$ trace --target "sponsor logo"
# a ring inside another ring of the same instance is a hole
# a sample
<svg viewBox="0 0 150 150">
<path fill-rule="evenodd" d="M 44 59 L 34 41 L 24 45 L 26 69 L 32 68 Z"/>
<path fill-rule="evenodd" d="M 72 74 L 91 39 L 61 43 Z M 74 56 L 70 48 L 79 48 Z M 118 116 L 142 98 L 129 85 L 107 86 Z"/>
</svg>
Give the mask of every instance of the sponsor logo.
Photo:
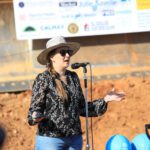
<svg viewBox="0 0 150 150">
<path fill-rule="evenodd" d="M 93 31 L 106 30 L 111 30 L 115 28 L 114 25 L 110 25 L 108 21 L 98 21 L 96 22 L 92 22 L 87 24 L 86 22 L 84 25 L 84 31 Z"/>
<path fill-rule="evenodd" d="M 75 1 L 71 1 L 73 2 L 59 2 L 59 7 L 66 7 L 77 6 L 77 2 Z"/>
<path fill-rule="evenodd" d="M 26 16 L 24 14 L 20 14 L 22 15 L 19 15 L 19 20 L 21 21 L 25 21 L 26 20 Z"/>
<path fill-rule="evenodd" d="M 114 16 L 115 13 L 114 10 L 102 10 L 102 15 L 105 16 Z"/>
<path fill-rule="evenodd" d="M 95 11 L 99 8 L 97 7 L 108 6 L 113 6 L 117 4 L 117 0 L 110 0 L 100 1 L 96 0 L 95 2 L 85 1 L 83 3 L 83 1 L 79 3 L 79 6 L 82 7 L 91 7 L 93 11 Z"/>
<path fill-rule="evenodd" d="M 43 31 L 53 30 L 57 30 L 64 29 L 64 25 L 43 25 L 39 28 Z"/>
<path fill-rule="evenodd" d="M 89 31 L 89 24 L 85 23 L 84 26 L 84 31 Z"/>
<path fill-rule="evenodd" d="M 37 30 L 35 28 L 31 26 L 27 26 L 26 28 L 25 26 L 24 32 L 32 32 Z"/>
<path fill-rule="evenodd" d="M 19 2 L 19 4 L 18 4 L 20 8 L 23 8 L 25 6 L 24 2 Z"/>
<path fill-rule="evenodd" d="M 68 31 L 73 34 L 77 33 L 79 29 L 78 25 L 74 23 L 72 23 L 68 25 Z"/>
</svg>

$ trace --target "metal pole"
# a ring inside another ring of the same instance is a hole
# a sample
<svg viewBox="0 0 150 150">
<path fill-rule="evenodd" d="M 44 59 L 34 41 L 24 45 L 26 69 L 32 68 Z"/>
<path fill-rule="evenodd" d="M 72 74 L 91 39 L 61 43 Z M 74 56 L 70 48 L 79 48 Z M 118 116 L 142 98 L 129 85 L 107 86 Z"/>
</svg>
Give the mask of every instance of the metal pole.
<svg viewBox="0 0 150 150">
<path fill-rule="evenodd" d="M 89 150 L 90 148 L 89 141 L 89 137 L 88 124 L 88 100 L 87 99 L 88 95 L 87 82 L 87 76 L 86 75 L 87 71 L 86 66 L 83 67 L 84 77 L 84 81 L 85 95 L 85 102 L 86 116 L 86 150 Z"/>
</svg>

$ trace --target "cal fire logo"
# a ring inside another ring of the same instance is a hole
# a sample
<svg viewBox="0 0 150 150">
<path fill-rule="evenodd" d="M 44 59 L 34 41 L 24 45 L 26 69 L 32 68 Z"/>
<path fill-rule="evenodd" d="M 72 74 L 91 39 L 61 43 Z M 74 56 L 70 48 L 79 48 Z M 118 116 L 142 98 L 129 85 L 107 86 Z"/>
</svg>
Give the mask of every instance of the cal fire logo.
<svg viewBox="0 0 150 150">
<path fill-rule="evenodd" d="M 80 28 L 76 25 L 78 24 L 72 23 L 68 25 L 68 31 L 73 34 L 77 33 L 79 29 Z"/>
</svg>

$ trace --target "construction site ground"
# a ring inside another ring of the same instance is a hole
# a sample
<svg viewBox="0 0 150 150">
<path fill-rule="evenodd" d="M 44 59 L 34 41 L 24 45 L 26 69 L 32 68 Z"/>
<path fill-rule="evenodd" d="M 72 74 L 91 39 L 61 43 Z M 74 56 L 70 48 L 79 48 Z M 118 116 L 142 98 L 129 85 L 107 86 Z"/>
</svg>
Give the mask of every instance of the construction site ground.
<svg viewBox="0 0 150 150">
<path fill-rule="evenodd" d="M 150 105 L 149 101 L 150 97 L 149 90 L 150 92 L 150 76 L 142 75 L 144 76 L 130 76 L 117 79 L 97 80 L 93 82 L 93 91 L 92 89 L 93 99 L 105 96 L 108 91 L 110 91 L 114 86 L 116 90 L 121 91 L 119 90 L 126 92 L 127 95 L 125 100 L 121 102 L 112 102 L 108 104 L 108 110 L 103 116 L 97 117 L 92 118 L 92 132 L 91 131 L 91 118 L 89 118 L 89 135 L 91 150 L 92 148 L 92 133 L 93 131 L 93 140 L 94 150 L 105 150 L 106 143 L 111 136 L 115 134 L 121 134 L 127 137 L 130 141 L 137 135 L 145 132 L 144 125 L 150 123 L 150 118 L 149 111 Z M 3 149 L 4 150 L 33 150 L 34 148 L 35 142 L 36 126 L 29 126 L 26 119 L 31 97 L 31 90 L 15 93 L 0 93 L 0 111 L 1 109 L 0 118 L 0 122 L 1 126 L 5 128 L 7 136 Z M 85 150 L 86 141 L 85 118 L 81 118 L 83 132 L 84 146 Z M 88 93 L 90 98 L 90 82 L 89 85 L 89 91 Z M 84 81 L 81 81 L 82 86 Z"/>
</svg>

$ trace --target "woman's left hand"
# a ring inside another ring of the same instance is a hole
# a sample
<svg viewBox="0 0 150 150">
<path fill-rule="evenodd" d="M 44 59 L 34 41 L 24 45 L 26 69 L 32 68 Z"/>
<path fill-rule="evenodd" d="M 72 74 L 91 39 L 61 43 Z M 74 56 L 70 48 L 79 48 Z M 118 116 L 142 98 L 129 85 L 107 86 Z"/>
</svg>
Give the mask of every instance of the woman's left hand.
<svg viewBox="0 0 150 150">
<path fill-rule="evenodd" d="M 114 88 L 113 90 L 108 93 L 104 98 L 104 99 L 106 102 L 115 101 L 120 101 L 124 99 L 126 95 L 125 92 L 121 91 L 122 92 L 115 92 Z"/>
</svg>

